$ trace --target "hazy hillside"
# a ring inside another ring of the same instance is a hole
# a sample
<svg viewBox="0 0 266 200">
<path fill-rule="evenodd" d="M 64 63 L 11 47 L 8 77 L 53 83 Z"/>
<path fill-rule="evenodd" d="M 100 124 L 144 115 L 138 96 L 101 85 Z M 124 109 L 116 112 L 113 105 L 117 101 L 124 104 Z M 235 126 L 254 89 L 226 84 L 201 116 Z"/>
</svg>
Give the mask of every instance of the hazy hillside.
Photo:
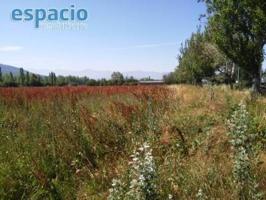
<svg viewBox="0 0 266 200">
<path fill-rule="evenodd" d="M 146 78 L 144 77 L 149 77 L 153 79 L 161 79 L 164 77 L 162 76 L 168 73 L 159 72 L 149 71 L 122 71 L 120 72 L 124 74 L 123 75 L 128 77 L 132 76 L 137 79 Z M 107 79 L 111 78 L 112 71 L 101 71 L 93 70 L 87 69 L 89 70 L 85 70 L 77 74 L 81 75 L 83 74 L 91 78 L 97 79 L 102 78 L 107 78 Z"/>
<path fill-rule="evenodd" d="M 114 71 L 108 71 L 94 70 L 89 69 L 80 71 L 74 70 L 55 70 L 56 75 L 62 75 L 66 76 L 70 75 L 75 76 L 86 76 L 93 79 L 99 79 L 103 78 L 110 79 L 113 72 Z M 167 74 L 167 72 L 163 72 L 145 71 L 125 71 L 124 70 L 123 75 L 128 77 L 132 76 L 137 79 L 139 79 L 149 77 L 153 79 L 162 79 L 163 77 L 163 75 Z M 12 72 L 14 75 L 18 75 L 19 73 L 19 67 L 12 66 L 3 64 L 0 64 L 1 69 L 3 74 Z M 50 71 L 44 70 L 43 72 L 40 68 L 40 73 L 42 74 L 46 74 L 48 75 Z"/>
<path fill-rule="evenodd" d="M 94 70 L 90 69 L 82 70 L 62 70 L 58 69 L 60 70 L 56 70 L 56 74 L 61 75 L 68 76 L 66 75 L 81 76 L 86 76 L 93 79 L 99 79 L 103 78 L 110 79 L 113 72 L 114 71 L 108 70 Z M 162 79 L 163 77 L 163 75 L 167 74 L 167 72 L 163 72 L 145 71 L 122 71 L 120 72 L 124 74 L 123 75 L 128 77 L 132 76 L 137 79 L 146 78 L 144 77 L 149 77 L 153 79 Z M 45 71 L 40 71 L 44 74 L 46 74 L 48 73 L 46 69 Z"/>
<path fill-rule="evenodd" d="M 11 71 L 14 75 L 18 75 L 19 73 L 19 68 L 17 67 L 12 66 L 8 65 L 0 64 L 1 69 L 3 74 L 10 73 Z"/>
</svg>

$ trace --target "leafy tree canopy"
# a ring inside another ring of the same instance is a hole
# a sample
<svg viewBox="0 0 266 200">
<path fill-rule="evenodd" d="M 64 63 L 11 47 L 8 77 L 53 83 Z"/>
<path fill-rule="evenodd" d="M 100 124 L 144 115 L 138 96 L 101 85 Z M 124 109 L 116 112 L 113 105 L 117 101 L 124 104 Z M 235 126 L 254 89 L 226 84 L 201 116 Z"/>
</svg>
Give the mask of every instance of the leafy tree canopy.
<svg viewBox="0 0 266 200">
<path fill-rule="evenodd" d="M 208 25 L 207 30 L 211 33 L 212 39 L 217 45 L 229 58 L 246 72 L 250 81 L 252 80 L 254 91 L 259 91 L 261 66 L 264 58 L 263 48 L 266 42 L 266 0 L 198 0 L 206 2 L 207 8 Z"/>
</svg>

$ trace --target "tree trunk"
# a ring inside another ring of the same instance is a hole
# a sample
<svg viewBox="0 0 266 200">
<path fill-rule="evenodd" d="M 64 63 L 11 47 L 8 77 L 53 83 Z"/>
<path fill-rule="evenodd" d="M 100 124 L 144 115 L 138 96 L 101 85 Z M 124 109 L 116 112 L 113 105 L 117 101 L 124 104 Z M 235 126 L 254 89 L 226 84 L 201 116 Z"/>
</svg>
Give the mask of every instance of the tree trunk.
<svg viewBox="0 0 266 200">
<path fill-rule="evenodd" d="M 254 73 L 252 81 L 252 92 L 256 94 L 260 93 L 261 92 L 260 88 L 261 84 L 261 81 L 260 68 L 259 69 L 256 73 Z"/>
</svg>

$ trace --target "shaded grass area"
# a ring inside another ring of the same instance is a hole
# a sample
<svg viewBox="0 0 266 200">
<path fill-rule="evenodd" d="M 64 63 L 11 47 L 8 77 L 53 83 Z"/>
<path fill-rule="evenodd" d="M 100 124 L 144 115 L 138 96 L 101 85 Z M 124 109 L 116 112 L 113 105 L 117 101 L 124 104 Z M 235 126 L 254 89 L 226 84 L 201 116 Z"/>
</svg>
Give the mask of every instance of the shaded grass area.
<svg viewBox="0 0 266 200">
<path fill-rule="evenodd" d="M 266 99 L 262 97 L 252 102 L 247 91 L 232 91 L 225 87 L 197 87 L 182 85 L 167 87 L 146 87 L 141 86 L 125 87 L 91 87 L 64 88 L 0 89 L 0 96 L 0 199 L 107 199 L 113 178 L 120 177 L 127 172 L 131 154 L 143 141 L 149 141 L 153 150 L 158 175 L 157 180 L 160 199 L 167 199 L 170 193 L 176 199 L 195 199 L 199 189 L 208 197 L 214 199 L 236 199 L 235 186 L 232 175 L 232 152 L 227 135 L 227 121 L 237 105 L 242 101 L 246 103 L 252 120 L 249 134 L 256 134 L 258 139 L 254 141 L 261 163 L 254 169 L 258 180 L 260 189 L 266 191 L 266 147 L 265 143 L 266 127 Z"/>
</svg>

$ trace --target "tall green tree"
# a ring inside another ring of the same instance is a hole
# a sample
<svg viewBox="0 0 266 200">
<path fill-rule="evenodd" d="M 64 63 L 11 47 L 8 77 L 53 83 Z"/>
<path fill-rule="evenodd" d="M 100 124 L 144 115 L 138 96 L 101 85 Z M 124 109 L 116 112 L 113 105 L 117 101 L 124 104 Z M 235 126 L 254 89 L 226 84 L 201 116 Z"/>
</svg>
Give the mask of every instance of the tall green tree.
<svg viewBox="0 0 266 200">
<path fill-rule="evenodd" d="M 53 72 L 52 71 L 49 75 L 49 79 L 50 85 L 55 86 L 56 84 L 57 78 L 55 73 Z"/>
<path fill-rule="evenodd" d="M 171 72 L 163 76 L 163 79 L 166 84 L 172 84 L 177 83 L 177 79 L 176 74 L 175 72 Z"/>
<path fill-rule="evenodd" d="M 214 56 L 214 52 L 206 37 L 205 33 L 197 32 L 198 33 L 193 33 L 190 39 L 185 42 L 182 46 L 180 50 L 179 60 L 179 64 L 176 70 L 177 78 L 178 82 L 183 82 L 195 84 L 200 84 L 203 78 L 211 78 L 214 74 L 216 66 L 216 61 Z"/>
<path fill-rule="evenodd" d="M 9 78 L 10 82 L 14 83 L 15 81 L 15 80 L 14 76 L 12 72 L 9 73 Z"/>
<path fill-rule="evenodd" d="M 26 86 L 30 86 L 30 74 L 27 70 L 26 74 L 26 78 L 25 83 L 26 81 Z"/>
<path fill-rule="evenodd" d="M 20 72 L 19 79 L 20 85 L 24 86 L 25 84 L 25 78 L 24 69 L 22 68 L 20 68 Z"/>
<path fill-rule="evenodd" d="M 122 73 L 118 72 L 113 72 L 111 76 L 111 80 L 113 84 L 115 84 L 120 85 L 124 83 L 124 77 Z"/>
<path fill-rule="evenodd" d="M 259 92 L 261 79 L 260 75 L 263 59 L 264 61 L 264 53 L 263 49 L 266 42 L 266 4 L 265 0 L 198 0 L 205 2 L 207 6 L 208 30 L 211 34 L 213 40 L 224 53 L 248 75 L 249 82 L 251 83 L 254 92 Z"/>
<path fill-rule="evenodd" d="M 0 69 L 0 83 L 3 81 L 2 70 L 1 66 Z"/>
<path fill-rule="evenodd" d="M 31 74 L 30 79 L 30 86 L 41 86 L 42 85 L 41 81 L 41 77 L 40 76 L 35 74 Z"/>
<path fill-rule="evenodd" d="M 3 84 L 5 86 L 10 87 L 14 87 L 18 86 L 17 83 L 16 79 L 11 71 L 9 74 L 5 74 L 5 75 L 3 79 L 4 79 Z"/>
</svg>

